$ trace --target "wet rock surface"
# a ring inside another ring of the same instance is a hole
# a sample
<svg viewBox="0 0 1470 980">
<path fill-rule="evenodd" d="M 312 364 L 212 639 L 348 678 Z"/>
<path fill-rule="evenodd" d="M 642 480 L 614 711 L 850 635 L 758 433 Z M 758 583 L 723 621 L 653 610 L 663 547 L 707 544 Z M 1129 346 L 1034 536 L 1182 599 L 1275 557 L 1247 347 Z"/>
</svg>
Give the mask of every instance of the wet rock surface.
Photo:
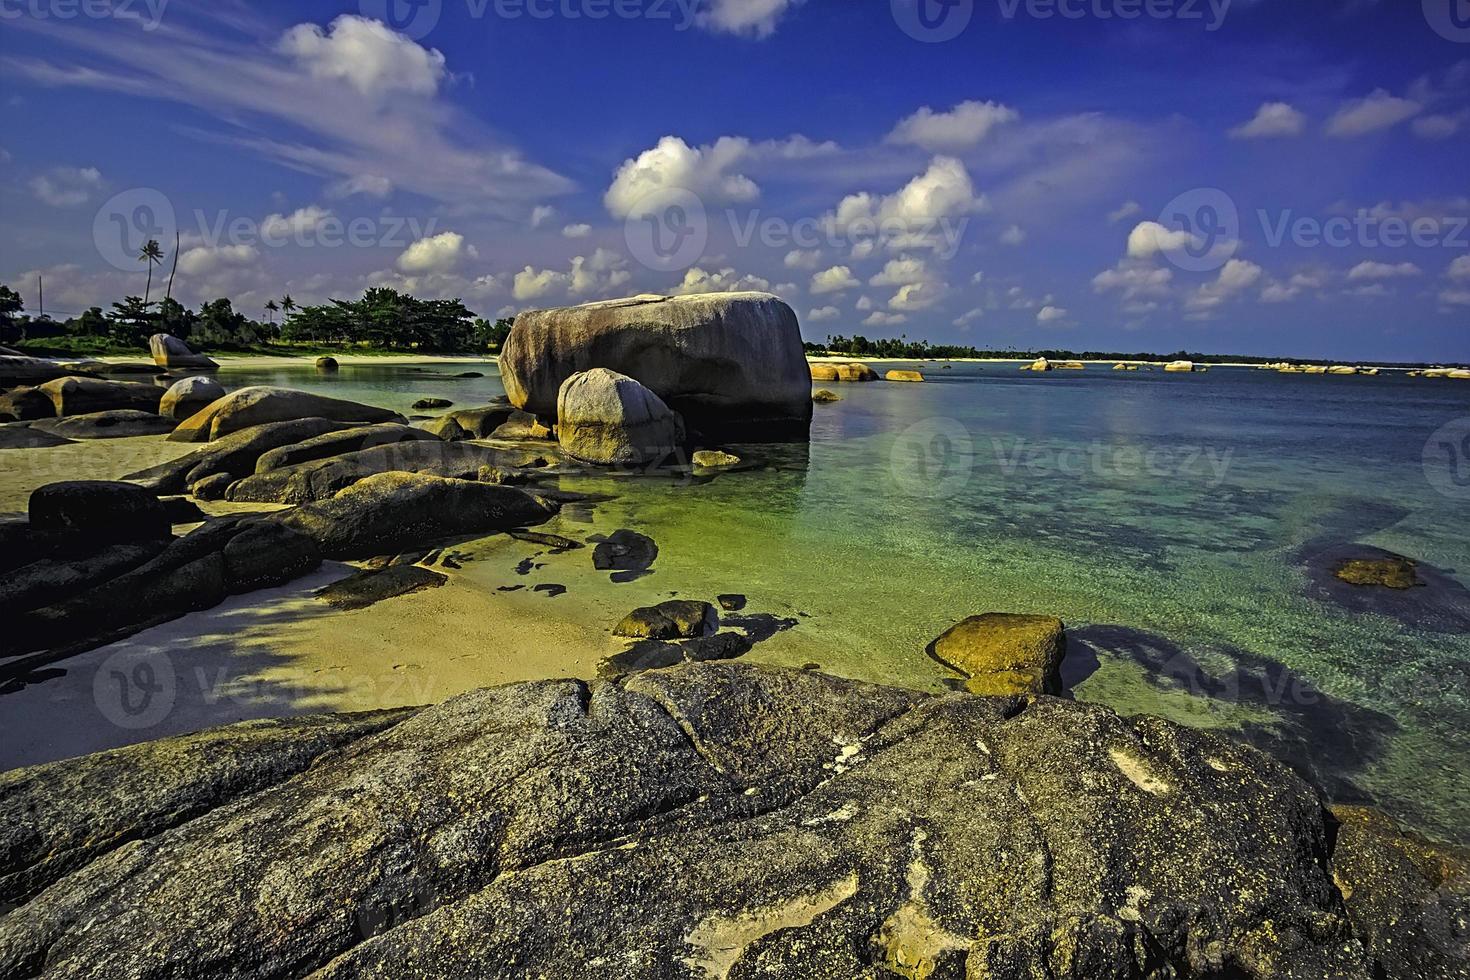
<svg viewBox="0 0 1470 980">
<path fill-rule="evenodd" d="M 0 918 L 0 973 L 7 976 L 340 977 L 736 977 L 982 977 L 1005 980 L 1177 977 L 1366 980 L 1374 973 L 1334 883 L 1330 832 L 1319 797 L 1284 767 L 1242 744 L 1154 719 L 1123 719 L 1101 708 L 1067 701 L 922 695 L 798 671 L 719 663 L 686 665 L 609 682 L 546 681 L 473 692 L 341 744 L 290 776 L 172 817 L 200 766 L 176 763 L 179 739 L 149 747 L 119 822 L 140 829 L 132 843 L 83 858 L 70 874 Z M 110 803 L 115 760 L 98 755 L 48 767 L 45 782 L 65 797 L 5 865 L 11 881 L 118 808 Z M 240 744 L 220 768 L 246 767 L 253 750 Z"/>
<path fill-rule="evenodd" d="M 1066 653 L 1066 641 L 1063 623 L 1056 617 L 994 613 L 989 613 L 968 618 L 947 631 L 930 645 L 929 652 L 933 658 L 967 675 L 966 687 L 971 693 L 987 695 L 1020 695 L 1059 694 L 1062 690 L 1060 668 Z"/>
<path fill-rule="evenodd" d="M 443 586 L 449 579 L 445 575 L 417 565 L 395 565 L 379 570 L 368 570 L 352 575 L 317 592 L 317 598 L 336 608 L 349 610 L 365 608 L 385 600 Z"/>
</svg>

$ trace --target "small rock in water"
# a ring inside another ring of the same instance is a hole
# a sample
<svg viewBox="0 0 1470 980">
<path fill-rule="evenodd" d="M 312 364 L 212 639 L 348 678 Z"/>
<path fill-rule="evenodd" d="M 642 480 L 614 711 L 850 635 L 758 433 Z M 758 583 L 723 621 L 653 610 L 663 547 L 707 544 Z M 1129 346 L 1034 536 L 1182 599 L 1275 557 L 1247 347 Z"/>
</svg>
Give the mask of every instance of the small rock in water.
<svg viewBox="0 0 1470 980">
<path fill-rule="evenodd" d="M 659 551 L 655 542 L 645 535 L 626 529 L 621 529 L 596 544 L 593 556 L 594 569 L 614 572 L 613 582 L 629 582 L 647 572 L 657 559 Z"/>
<path fill-rule="evenodd" d="M 401 565 L 378 571 L 371 570 L 358 573 L 319 591 L 317 597 L 339 609 L 361 609 L 388 599 L 442 586 L 448 582 L 447 576 L 419 566 Z"/>
<path fill-rule="evenodd" d="M 635 610 L 622 620 L 614 629 L 615 635 L 639 639 L 657 639 L 696 638 L 710 635 L 719 630 L 719 615 L 709 603 L 690 600 L 670 600 L 651 607 L 646 607 Z"/>
<path fill-rule="evenodd" d="M 512 539 L 545 546 L 551 549 L 551 554 L 557 554 L 573 550 L 579 550 L 586 547 L 581 543 L 565 537 L 549 533 L 528 531 L 510 531 L 509 535 Z"/>
<path fill-rule="evenodd" d="M 1351 559 L 1343 562 L 1335 572 L 1336 578 L 1356 586 L 1377 586 L 1400 590 L 1405 590 L 1425 585 L 1415 570 L 1415 563 L 1408 559 L 1400 557 L 1390 557 L 1381 559 Z"/>
<path fill-rule="evenodd" d="M 566 586 L 560 584 L 550 583 L 543 583 L 534 587 L 535 592 L 546 594 L 551 598 L 555 598 L 565 594 L 568 590 Z"/>
<path fill-rule="evenodd" d="M 325 373 L 336 373 L 339 369 L 339 365 L 335 358 L 328 356 L 318 357 L 314 365 L 318 371 Z"/>
<path fill-rule="evenodd" d="M 934 659 L 967 675 L 966 689 L 975 694 L 997 696 L 1059 694 L 1062 689 L 1060 666 L 1066 651 L 1064 624 L 1055 617 L 990 613 L 967 619 L 948 630 L 931 644 L 929 652 Z"/>
<path fill-rule="evenodd" d="M 747 596 L 740 594 L 722 594 L 716 598 L 722 610 L 726 611 L 737 612 L 742 610 L 746 607 L 747 601 Z"/>
<path fill-rule="evenodd" d="M 442 409 L 452 407 L 454 403 L 450 400 L 439 398 L 424 398 L 416 401 L 410 406 L 417 410 L 427 410 Z"/>
<path fill-rule="evenodd" d="M 842 400 L 840 396 L 830 390 L 824 389 L 819 389 L 813 393 L 812 398 L 813 402 L 821 404 L 835 403 Z"/>
<path fill-rule="evenodd" d="M 694 466 L 701 469 L 721 469 L 733 467 L 741 463 L 740 457 L 721 451 L 700 451 L 694 453 L 692 459 Z"/>
</svg>

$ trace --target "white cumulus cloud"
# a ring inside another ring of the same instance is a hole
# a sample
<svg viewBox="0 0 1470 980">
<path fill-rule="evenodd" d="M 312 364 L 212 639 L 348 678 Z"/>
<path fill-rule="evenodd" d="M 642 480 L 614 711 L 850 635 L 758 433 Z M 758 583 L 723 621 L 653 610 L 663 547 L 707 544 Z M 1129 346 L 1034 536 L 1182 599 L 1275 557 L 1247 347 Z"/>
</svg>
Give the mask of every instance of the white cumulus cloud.
<svg viewBox="0 0 1470 980">
<path fill-rule="evenodd" d="M 398 258 L 397 266 L 403 273 L 414 274 L 451 271 L 467 257 L 474 258 L 479 255 L 473 245 L 467 245 L 463 236 L 457 232 L 448 231 L 434 236 L 420 239 L 411 244 Z"/>
<path fill-rule="evenodd" d="M 325 31 L 317 25 L 304 23 L 289 29 L 278 42 L 278 50 L 289 57 L 316 79 L 342 81 L 366 96 L 377 98 L 399 93 L 421 96 L 434 96 L 447 73 L 445 56 L 437 50 L 425 48 L 376 20 L 354 15 L 343 15 L 336 18 Z"/>
<path fill-rule="evenodd" d="M 860 283 L 853 275 L 850 267 L 844 265 L 833 267 L 813 275 L 810 288 L 810 292 L 814 295 L 821 295 L 858 287 Z"/>
<path fill-rule="evenodd" d="M 1423 108 L 1419 102 L 1394 96 L 1385 90 L 1379 88 L 1366 97 L 1352 101 L 1341 107 L 1327 123 L 1328 135 L 1341 138 L 1356 137 L 1391 127 L 1418 114 Z"/>
<path fill-rule="evenodd" d="M 85 203 L 103 187 L 103 177 L 97 168 L 56 167 L 30 181 L 31 190 L 40 201 L 55 207 L 74 207 Z"/>
<path fill-rule="evenodd" d="M 1230 131 L 1230 137 L 1237 139 L 1256 139 L 1290 137 L 1300 135 L 1305 128 L 1306 116 L 1288 103 L 1282 102 L 1270 102 L 1262 105 L 1250 121 Z"/>
<path fill-rule="evenodd" d="M 996 102 L 965 101 L 947 112 L 936 112 L 926 105 L 914 114 L 900 121 L 887 138 L 889 143 L 919 146 L 932 152 L 953 152 L 971 147 L 983 141 L 996 127 L 1019 119 L 1019 112 Z"/>
</svg>

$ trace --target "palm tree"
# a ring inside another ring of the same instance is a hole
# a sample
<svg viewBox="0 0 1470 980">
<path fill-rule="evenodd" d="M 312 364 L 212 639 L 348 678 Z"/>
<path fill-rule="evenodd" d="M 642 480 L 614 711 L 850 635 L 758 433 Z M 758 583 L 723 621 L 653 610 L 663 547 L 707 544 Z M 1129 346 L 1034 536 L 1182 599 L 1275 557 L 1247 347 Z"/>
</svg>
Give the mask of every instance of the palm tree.
<svg viewBox="0 0 1470 980">
<path fill-rule="evenodd" d="M 279 308 L 279 305 L 272 299 L 267 301 L 264 307 L 268 314 L 269 322 L 274 323 L 274 315 Z"/>
<path fill-rule="evenodd" d="M 151 277 L 154 265 L 161 263 L 163 256 L 159 243 L 155 240 L 149 239 L 141 249 L 138 257 L 140 261 L 147 264 L 148 277 L 145 289 L 144 303 L 145 309 L 148 304 L 148 297 L 151 290 Z"/>
<path fill-rule="evenodd" d="M 288 293 L 281 299 L 280 307 L 283 312 L 285 318 L 289 318 L 290 314 L 299 307 Z"/>
</svg>

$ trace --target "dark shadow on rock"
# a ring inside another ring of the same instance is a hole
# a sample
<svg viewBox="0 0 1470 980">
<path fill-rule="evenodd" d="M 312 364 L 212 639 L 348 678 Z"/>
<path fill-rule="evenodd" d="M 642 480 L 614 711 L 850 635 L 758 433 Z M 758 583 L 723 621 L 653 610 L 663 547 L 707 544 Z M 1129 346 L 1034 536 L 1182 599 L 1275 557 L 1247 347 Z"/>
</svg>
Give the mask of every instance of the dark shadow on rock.
<svg viewBox="0 0 1470 980">
<path fill-rule="evenodd" d="M 1141 667 L 1150 682 L 1162 688 L 1212 700 L 1263 707 L 1275 712 L 1278 720 L 1272 724 L 1249 723 L 1236 730 L 1237 736 L 1286 763 L 1339 803 L 1370 799 L 1351 780 L 1384 752 L 1386 741 L 1398 731 L 1398 723 L 1389 715 L 1346 701 L 1332 698 L 1282 664 L 1239 649 L 1218 650 L 1234 664 L 1220 673 L 1166 638 L 1144 631 L 1119 626 L 1099 625 L 1070 630 L 1068 659 L 1082 658 L 1082 670 L 1087 670 L 1087 658 L 1101 660 L 1103 656 L 1131 660 Z"/>
</svg>

